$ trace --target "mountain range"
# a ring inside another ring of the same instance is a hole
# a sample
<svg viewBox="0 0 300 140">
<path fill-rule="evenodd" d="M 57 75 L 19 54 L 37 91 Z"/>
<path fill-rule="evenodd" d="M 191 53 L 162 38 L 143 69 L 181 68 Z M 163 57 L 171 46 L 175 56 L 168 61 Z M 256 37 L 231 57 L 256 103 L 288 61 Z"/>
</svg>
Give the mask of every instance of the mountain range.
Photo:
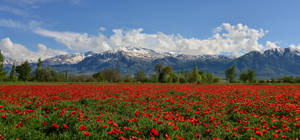
<svg viewBox="0 0 300 140">
<path fill-rule="evenodd" d="M 174 71 L 178 72 L 183 69 L 186 71 L 191 71 L 196 66 L 200 69 L 221 77 L 224 77 L 224 71 L 229 67 L 233 65 L 237 65 L 237 73 L 245 71 L 249 68 L 253 69 L 256 73 L 258 79 L 265 79 L 281 77 L 286 75 L 293 76 L 300 76 L 300 50 L 293 48 L 276 48 L 264 51 L 265 52 L 253 51 L 245 54 L 239 57 L 235 57 L 230 55 L 188 55 L 169 52 L 170 53 L 160 53 L 150 49 L 142 48 L 123 48 L 118 48 L 120 49 L 111 50 L 100 53 L 90 52 L 74 54 L 61 55 L 46 59 L 42 62 L 46 66 L 51 67 L 59 71 L 63 72 L 67 70 L 71 73 L 76 74 L 92 74 L 107 68 L 112 68 L 117 69 L 124 74 L 133 74 L 139 70 L 143 70 L 145 73 L 150 74 L 154 72 L 154 68 L 156 64 L 160 63 L 164 65 L 171 65 Z M 22 62 L 6 57 L 4 64 L 8 71 L 12 63 L 20 64 Z M 34 62 L 31 66 L 35 67 Z"/>
</svg>

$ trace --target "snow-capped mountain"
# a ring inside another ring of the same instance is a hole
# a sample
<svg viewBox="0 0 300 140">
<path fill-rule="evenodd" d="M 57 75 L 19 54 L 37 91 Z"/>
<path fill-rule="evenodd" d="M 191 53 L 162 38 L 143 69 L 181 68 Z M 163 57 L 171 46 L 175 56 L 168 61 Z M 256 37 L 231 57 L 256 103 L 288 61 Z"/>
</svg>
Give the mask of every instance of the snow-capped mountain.
<svg viewBox="0 0 300 140">
<path fill-rule="evenodd" d="M 183 69 L 186 71 L 191 71 L 197 65 L 199 70 L 204 70 L 219 76 L 223 76 L 225 69 L 233 65 L 237 65 L 237 72 L 245 71 L 249 68 L 253 69 L 256 72 L 257 76 L 262 78 L 279 77 L 285 75 L 300 75 L 300 50 L 296 48 L 278 48 L 267 50 L 263 52 L 253 51 L 239 57 L 236 57 L 228 55 L 189 55 L 173 53 L 160 53 L 150 49 L 140 48 L 121 48 L 98 53 L 91 52 L 76 54 L 61 55 L 44 60 L 44 64 L 53 68 L 59 71 L 63 71 L 67 70 L 71 73 L 78 74 L 91 74 L 102 70 L 106 68 L 113 68 L 118 69 L 121 73 L 132 74 L 138 70 L 142 70 L 149 74 L 154 72 L 154 66 L 159 63 L 172 66 L 174 71 L 180 71 Z M 5 64 L 12 64 L 13 60 L 11 59 L 6 59 Z"/>
<path fill-rule="evenodd" d="M 75 73 L 93 73 L 101 70 L 105 68 L 114 68 L 119 69 L 121 73 L 133 73 L 138 70 L 141 69 L 148 73 L 152 73 L 154 70 L 154 65 L 160 63 L 167 65 L 172 65 L 176 71 L 183 68 L 187 70 L 191 70 L 195 65 L 200 65 L 206 70 L 218 68 L 225 66 L 225 64 L 233 60 L 235 58 L 231 56 L 219 55 L 203 55 L 199 56 L 179 54 L 175 53 L 160 53 L 150 49 L 142 48 L 127 48 L 123 47 L 123 48 L 114 49 L 100 53 L 92 53 L 92 52 L 81 54 L 74 54 L 57 56 L 44 61 L 44 65 L 45 64 L 54 68 L 60 71 L 68 70 Z"/>
<path fill-rule="evenodd" d="M 44 60 L 44 64 L 49 65 L 67 65 L 76 64 L 80 62 L 86 58 L 91 56 L 96 53 L 92 52 L 88 52 L 86 53 L 79 53 L 73 54 L 61 55 L 57 56 Z"/>
<path fill-rule="evenodd" d="M 288 75 L 295 76 L 300 76 L 300 50 L 295 48 L 277 48 L 273 49 L 267 50 L 263 52 L 258 52 L 256 51 L 250 52 L 236 59 L 229 64 L 231 65 L 236 64 L 239 71 L 245 71 L 249 68 L 250 68 L 257 72 L 258 77 L 279 77 Z"/>
<path fill-rule="evenodd" d="M 8 57 L 4 57 L 4 63 L 2 64 L 7 65 L 11 65 L 16 64 L 14 65 L 19 65 L 23 62 L 19 61 L 18 61 Z"/>
<path fill-rule="evenodd" d="M 300 49 L 296 48 L 291 48 L 292 47 L 288 48 L 275 48 L 267 50 L 264 52 L 262 53 L 265 55 L 274 55 L 278 56 L 289 55 L 296 56 L 300 56 Z"/>
<path fill-rule="evenodd" d="M 123 47 L 119 48 L 109 51 L 103 53 L 121 53 L 119 52 L 126 54 L 127 56 L 139 58 L 146 59 L 154 60 L 152 59 L 162 58 L 166 56 L 168 56 L 171 54 L 163 53 L 159 53 L 153 50 L 145 48 L 126 47 Z"/>
</svg>

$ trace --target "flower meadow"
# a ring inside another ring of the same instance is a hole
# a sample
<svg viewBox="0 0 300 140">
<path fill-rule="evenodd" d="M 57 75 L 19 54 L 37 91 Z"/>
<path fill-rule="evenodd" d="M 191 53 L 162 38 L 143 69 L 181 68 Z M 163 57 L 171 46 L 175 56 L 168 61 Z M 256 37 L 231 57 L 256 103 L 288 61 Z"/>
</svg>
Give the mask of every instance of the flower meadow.
<svg viewBox="0 0 300 140">
<path fill-rule="evenodd" d="M 0 86 L 0 139 L 113 139 L 119 139 L 123 140 L 128 139 L 134 140 L 139 139 L 177 139 L 181 140 L 202 139 L 241 139 L 245 140 L 266 139 L 300 139 L 300 85 L 204 85 L 150 84 L 116 84 L 94 85 L 79 84 L 77 85 L 70 84 L 68 85 L 6 85 Z"/>
</svg>

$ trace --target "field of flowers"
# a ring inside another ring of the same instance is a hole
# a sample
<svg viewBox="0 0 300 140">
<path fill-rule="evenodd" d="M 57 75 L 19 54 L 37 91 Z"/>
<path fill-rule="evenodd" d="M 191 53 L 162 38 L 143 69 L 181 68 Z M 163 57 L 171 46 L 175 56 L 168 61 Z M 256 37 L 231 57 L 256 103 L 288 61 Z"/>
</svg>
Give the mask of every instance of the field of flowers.
<svg viewBox="0 0 300 140">
<path fill-rule="evenodd" d="M 113 139 L 184 139 L 188 140 L 195 139 L 287 139 L 300 139 L 300 85 L 286 85 L 282 86 L 276 85 L 179 85 L 123 84 L 113 84 L 111 85 L 12 85 L 0 86 L 0 139 Z"/>
</svg>

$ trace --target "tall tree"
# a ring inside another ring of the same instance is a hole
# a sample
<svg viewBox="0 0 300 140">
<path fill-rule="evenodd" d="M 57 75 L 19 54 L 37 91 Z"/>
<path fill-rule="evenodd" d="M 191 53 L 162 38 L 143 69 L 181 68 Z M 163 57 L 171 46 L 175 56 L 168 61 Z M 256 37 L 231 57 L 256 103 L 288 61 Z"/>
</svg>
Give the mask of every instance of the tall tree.
<svg viewBox="0 0 300 140">
<path fill-rule="evenodd" d="M 98 72 L 92 75 L 92 77 L 93 77 L 99 82 L 103 82 L 104 80 L 102 73 L 103 72 Z"/>
<path fill-rule="evenodd" d="M 206 82 L 211 83 L 213 82 L 213 78 L 214 79 L 212 74 L 211 73 L 207 73 L 206 78 Z"/>
<path fill-rule="evenodd" d="M 124 76 L 123 79 L 124 82 L 132 82 L 132 75 L 128 74 Z"/>
<path fill-rule="evenodd" d="M 101 74 L 103 77 L 104 81 L 111 82 L 119 82 L 121 79 L 119 71 L 116 69 L 104 69 L 101 73 Z"/>
<path fill-rule="evenodd" d="M 248 79 L 248 74 L 244 72 L 241 72 L 239 77 L 240 81 L 246 82 Z"/>
<path fill-rule="evenodd" d="M 236 77 L 236 72 L 235 74 L 236 69 L 236 67 L 234 64 L 232 67 L 228 68 L 225 72 L 226 79 L 231 83 L 234 82 L 234 81 Z"/>
<path fill-rule="evenodd" d="M 161 73 L 164 66 L 163 65 L 159 63 L 160 64 L 156 64 L 155 66 L 155 70 L 157 73 Z"/>
<path fill-rule="evenodd" d="M 42 67 L 43 61 L 42 63 L 41 58 L 39 58 L 37 63 L 37 67 L 35 71 L 35 80 L 40 81 L 42 81 L 43 71 L 42 72 Z"/>
<path fill-rule="evenodd" d="M 155 69 L 157 77 L 157 81 L 161 82 L 163 78 L 163 74 L 162 71 L 164 67 L 163 65 L 159 63 L 160 64 L 156 64 L 155 67 Z"/>
<path fill-rule="evenodd" d="M 205 71 L 203 70 L 201 70 L 198 72 L 201 77 L 201 81 L 203 82 L 207 82 L 208 78 L 207 80 L 207 75 Z"/>
<path fill-rule="evenodd" d="M 135 79 L 139 82 L 146 82 L 147 81 L 147 77 L 144 72 L 143 70 L 138 70 L 140 71 L 137 71 L 135 75 Z"/>
<path fill-rule="evenodd" d="M 194 83 L 200 83 L 201 82 L 201 78 L 202 78 L 198 71 L 198 67 L 196 66 L 195 66 L 191 74 L 190 73 L 189 82 Z"/>
<path fill-rule="evenodd" d="M 9 76 L 10 81 L 16 81 L 16 71 L 15 64 L 13 64 L 10 72 L 10 78 Z"/>
<path fill-rule="evenodd" d="M 248 70 L 248 74 L 247 75 L 249 82 L 254 82 L 255 80 L 256 75 L 254 71 L 255 70 L 249 69 Z"/>
<path fill-rule="evenodd" d="M 65 81 L 68 81 L 69 77 L 68 70 L 66 70 L 65 73 Z"/>
<path fill-rule="evenodd" d="M 181 83 L 185 83 L 187 78 L 186 79 L 186 75 L 184 69 L 182 69 L 180 74 L 179 81 Z"/>
<path fill-rule="evenodd" d="M 3 57 L 2 53 L 0 49 L 0 81 L 3 81 L 5 78 L 7 73 L 8 72 L 4 71 L 4 55 Z"/>
<path fill-rule="evenodd" d="M 172 74 L 173 76 L 173 71 L 172 66 L 167 66 L 163 68 L 161 74 L 162 75 L 160 81 L 160 82 L 165 83 L 169 83 L 173 81 L 173 77 Z"/>
<path fill-rule="evenodd" d="M 16 71 L 18 74 L 18 78 L 23 81 L 26 81 L 30 79 L 31 66 L 30 68 L 29 63 L 30 62 L 26 61 L 24 63 L 16 67 Z"/>
</svg>

